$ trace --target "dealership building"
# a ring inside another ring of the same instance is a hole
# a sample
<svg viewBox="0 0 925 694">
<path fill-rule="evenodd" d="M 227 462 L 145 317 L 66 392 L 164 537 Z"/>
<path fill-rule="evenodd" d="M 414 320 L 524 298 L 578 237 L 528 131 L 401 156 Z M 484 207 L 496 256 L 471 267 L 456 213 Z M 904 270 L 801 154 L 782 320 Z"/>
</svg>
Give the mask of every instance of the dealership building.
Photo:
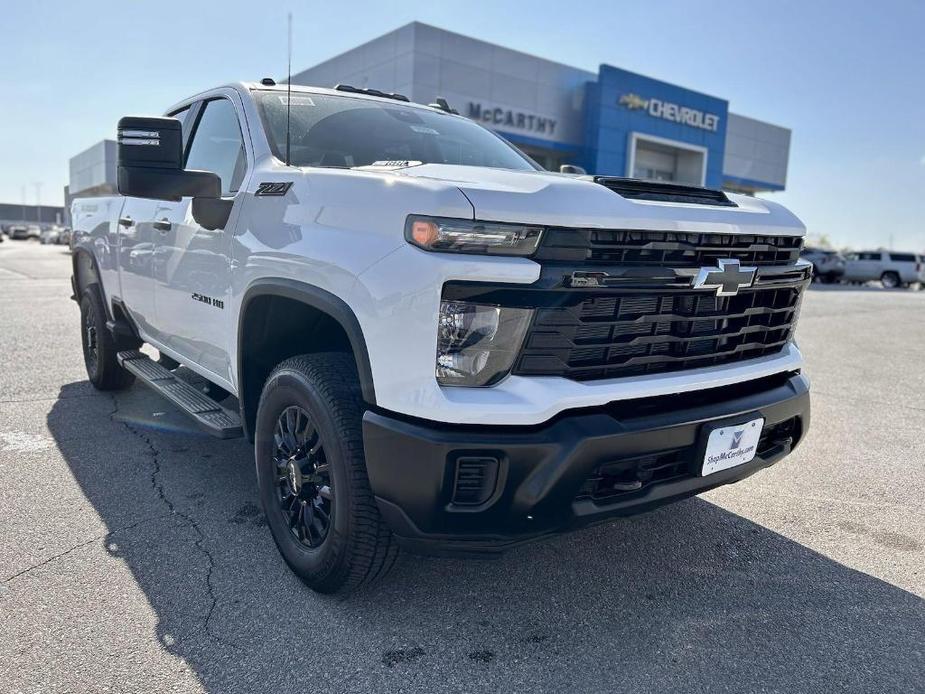
<svg viewBox="0 0 925 694">
<path fill-rule="evenodd" d="M 578 164 L 590 173 L 664 180 L 750 193 L 779 191 L 785 188 L 790 140 L 788 129 L 730 112 L 728 100 L 603 64 L 596 74 L 417 22 L 411 23 L 293 76 L 292 83 L 327 87 L 339 83 L 403 94 L 415 102 L 430 103 L 438 96 L 445 97 L 453 108 L 491 128 L 521 148 L 547 169 L 556 170 L 563 164 Z"/>
<path fill-rule="evenodd" d="M 579 165 L 590 173 L 633 177 L 706 186 L 751 194 L 785 189 L 791 130 L 730 112 L 728 100 L 603 64 L 596 74 L 420 23 L 415 21 L 292 76 L 293 84 L 329 87 L 339 83 L 403 94 L 415 102 L 430 103 L 439 95 L 447 99 L 451 107 L 485 125 L 512 142 L 550 171 L 564 164 Z M 107 139 L 72 158 L 66 199 L 112 193 L 116 183 L 116 143 Z"/>
</svg>

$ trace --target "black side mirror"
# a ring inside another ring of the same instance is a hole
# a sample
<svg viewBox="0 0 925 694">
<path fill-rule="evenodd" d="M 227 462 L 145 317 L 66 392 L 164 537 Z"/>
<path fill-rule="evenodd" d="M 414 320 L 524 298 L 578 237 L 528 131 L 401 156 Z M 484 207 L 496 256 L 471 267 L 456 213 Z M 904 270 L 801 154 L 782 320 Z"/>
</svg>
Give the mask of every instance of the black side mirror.
<svg viewBox="0 0 925 694">
<path fill-rule="evenodd" d="M 163 200 L 178 201 L 183 197 L 219 198 L 221 194 L 221 180 L 215 173 L 201 171 L 184 171 L 183 164 L 182 131 L 180 121 L 174 118 L 126 116 L 120 119 L 118 126 L 118 189 L 120 194 L 125 196 Z"/>
<path fill-rule="evenodd" d="M 228 221 L 233 204 L 233 199 L 202 197 L 193 197 L 191 210 L 194 220 L 205 229 L 212 231 L 224 228 Z"/>
</svg>

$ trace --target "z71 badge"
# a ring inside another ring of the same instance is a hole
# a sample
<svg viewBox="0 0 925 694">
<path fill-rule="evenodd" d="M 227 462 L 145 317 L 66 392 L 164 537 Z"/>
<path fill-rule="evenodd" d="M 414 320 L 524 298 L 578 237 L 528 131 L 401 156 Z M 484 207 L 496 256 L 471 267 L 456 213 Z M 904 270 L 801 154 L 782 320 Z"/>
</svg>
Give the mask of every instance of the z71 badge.
<svg viewBox="0 0 925 694">
<path fill-rule="evenodd" d="M 291 181 L 285 182 L 265 182 L 259 183 L 254 196 L 284 196 L 288 192 L 292 185 Z"/>
</svg>

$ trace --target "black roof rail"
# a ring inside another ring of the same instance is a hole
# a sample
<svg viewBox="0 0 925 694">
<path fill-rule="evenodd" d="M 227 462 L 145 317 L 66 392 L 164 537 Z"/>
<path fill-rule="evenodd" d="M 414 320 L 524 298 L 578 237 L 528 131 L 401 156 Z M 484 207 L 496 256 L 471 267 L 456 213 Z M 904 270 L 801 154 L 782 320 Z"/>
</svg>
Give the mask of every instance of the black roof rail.
<svg viewBox="0 0 925 694">
<path fill-rule="evenodd" d="M 401 94 L 395 93 L 387 93 L 376 89 L 355 87 L 351 85 L 341 84 L 336 84 L 334 87 L 335 90 L 345 92 L 363 94 L 382 98 L 386 98 L 404 102 L 410 102 L 409 98 Z"/>
<path fill-rule="evenodd" d="M 428 104 L 428 106 L 441 110 L 448 113 L 458 115 L 458 111 L 450 107 L 446 98 L 439 96 L 435 98 L 433 103 Z"/>
</svg>

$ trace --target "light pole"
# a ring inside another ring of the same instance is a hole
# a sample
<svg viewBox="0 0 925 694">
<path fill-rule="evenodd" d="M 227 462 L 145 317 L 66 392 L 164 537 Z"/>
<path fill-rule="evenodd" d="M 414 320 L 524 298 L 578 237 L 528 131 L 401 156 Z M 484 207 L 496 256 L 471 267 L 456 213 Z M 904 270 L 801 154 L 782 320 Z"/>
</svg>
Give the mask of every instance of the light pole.
<svg viewBox="0 0 925 694">
<path fill-rule="evenodd" d="M 34 182 L 33 184 L 35 188 L 36 196 L 36 211 L 37 223 L 41 226 L 41 192 L 42 182 Z"/>
</svg>

